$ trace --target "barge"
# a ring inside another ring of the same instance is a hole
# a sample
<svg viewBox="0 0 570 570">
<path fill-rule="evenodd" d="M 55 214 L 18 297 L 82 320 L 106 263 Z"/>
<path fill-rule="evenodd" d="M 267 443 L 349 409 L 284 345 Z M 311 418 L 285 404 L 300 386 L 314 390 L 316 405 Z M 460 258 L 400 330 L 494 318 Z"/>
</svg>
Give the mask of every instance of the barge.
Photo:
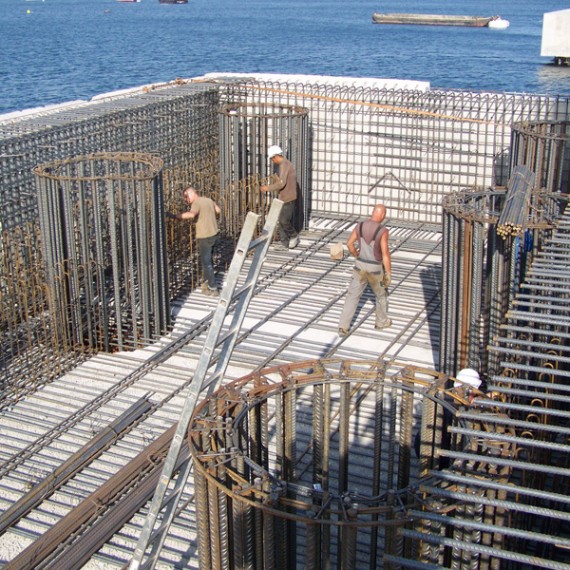
<svg viewBox="0 0 570 570">
<path fill-rule="evenodd" d="M 389 13 L 381 13 L 375 12 L 372 16 L 373 23 L 382 24 L 426 25 L 443 26 L 483 27 L 488 26 L 490 22 L 499 18 L 499 16 L 484 17 L 480 16 L 445 15 L 423 14 Z"/>
</svg>

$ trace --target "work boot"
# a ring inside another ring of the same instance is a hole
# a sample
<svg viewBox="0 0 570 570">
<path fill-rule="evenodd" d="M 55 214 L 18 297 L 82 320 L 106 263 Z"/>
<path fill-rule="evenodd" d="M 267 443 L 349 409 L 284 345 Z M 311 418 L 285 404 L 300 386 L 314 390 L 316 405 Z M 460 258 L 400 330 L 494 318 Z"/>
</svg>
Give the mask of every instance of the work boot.
<svg viewBox="0 0 570 570">
<path fill-rule="evenodd" d="M 289 246 L 288 244 L 289 249 L 292 249 L 298 246 L 299 242 L 299 239 L 297 235 L 289 240 Z"/>
<path fill-rule="evenodd" d="M 380 330 L 387 328 L 388 328 L 392 325 L 392 321 L 391 319 L 387 319 L 384 323 L 375 325 L 375 329 Z"/>
<path fill-rule="evenodd" d="M 338 336 L 342 338 L 347 336 L 349 331 L 347 329 L 343 328 L 339 328 L 338 331 Z"/>
<path fill-rule="evenodd" d="M 213 297 L 219 297 L 220 295 L 220 293 L 218 289 L 216 288 L 212 288 L 208 287 L 207 289 L 207 293 L 206 294 Z"/>
</svg>

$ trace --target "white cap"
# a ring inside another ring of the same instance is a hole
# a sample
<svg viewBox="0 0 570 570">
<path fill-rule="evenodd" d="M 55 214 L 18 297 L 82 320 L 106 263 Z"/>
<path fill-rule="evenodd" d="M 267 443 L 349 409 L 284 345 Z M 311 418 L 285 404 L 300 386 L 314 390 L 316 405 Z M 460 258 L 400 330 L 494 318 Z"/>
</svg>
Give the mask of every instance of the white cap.
<svg viewBox="0 0 570 570">
<path fill-rule="evenodd" d="M 283 150 L 277 145 L 273 145 L 268 148 L 268 158 L 270 159 L 274 157 L 274 156 L 281 155 L 283 154 Z"/>
<path fill-rule="evenodd" d="M 464 369 L 460 370 L 456 377 L 457 381 L 454 382 L 454 387 L 458 387 L 463 384 L 467 384 L 477 389 L 481 386 L 482 382 L 480 378 L 479 374 L 476 370 L 469 368 Z"/>
</svg>

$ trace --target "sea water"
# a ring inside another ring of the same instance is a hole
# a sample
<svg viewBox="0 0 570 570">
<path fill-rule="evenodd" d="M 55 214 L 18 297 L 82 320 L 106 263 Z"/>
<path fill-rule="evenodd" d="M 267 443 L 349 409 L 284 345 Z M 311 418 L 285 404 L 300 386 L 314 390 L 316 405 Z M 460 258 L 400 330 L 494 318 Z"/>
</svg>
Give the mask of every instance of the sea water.
<svg viewBox="0 0 570 570">
<path fill-rule="evenodd" d="M 435 88 L 570 95 L 570 68 L 553 66 L 550 58 L 540 57 L 543 13 L 570 7 L 567 0 L 458 0 L 452 3 L 429 0 L 390 0 L 386 2 L 363 0 L 192 0 L 182 5 L 164 5 L 155 0 L 127 3 L 110 0 L 0 0 L 0 113 L 80 99 L 88 99 L 98 94 L 145 84 L 197 76 L 210 72 L 265 72 L 322 75 L 396 78 L 427 81 Z M 373 25 L 371 16 L 374 11 L 391 12 L 457 14 L 483 16 L 499 15 L 511 22 L 508 29 Z"/>
</svg>

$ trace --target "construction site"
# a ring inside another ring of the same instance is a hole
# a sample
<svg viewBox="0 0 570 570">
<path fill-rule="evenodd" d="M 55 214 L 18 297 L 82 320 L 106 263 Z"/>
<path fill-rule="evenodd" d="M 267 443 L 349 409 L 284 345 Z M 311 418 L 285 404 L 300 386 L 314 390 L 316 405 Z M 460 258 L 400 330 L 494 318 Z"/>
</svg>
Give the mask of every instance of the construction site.
<svg viewBox="0 0 570 570">
<path fill-rule="evenodd" d="M 570 97 L 438 90 L 423 82 L 314 76 L 212 73 L 205 76 L 100 95 L 94 99 L 0 116 L 0 388 L 0 565 L 7 569 L 324 569 L 570 569 Z M 385 204 L 393 276 L 388 292 L 390 328 L 375 329 L 375 296 L 366 289 L 346 336 L 339 336 L 339 320 L 355 264 L 345 244 L 356 223 L 369 217 L 375 204 Z M 220 297 L 204 295 L 194 225 L 167 216 L 187 210 L 182 191 L 191 185 L 220 205 L 220 241 L 214 258 Z M 281 202 L 260 189 L 274 174 L 266 149 L 278 144 L 295 167 L 299 191 L 295 220 L 301 242 L 285 252 L 273 245 Z M 456 380 L 461 369 L 476 369 L 484 383 L 477 389 Z"/>
</svg>

